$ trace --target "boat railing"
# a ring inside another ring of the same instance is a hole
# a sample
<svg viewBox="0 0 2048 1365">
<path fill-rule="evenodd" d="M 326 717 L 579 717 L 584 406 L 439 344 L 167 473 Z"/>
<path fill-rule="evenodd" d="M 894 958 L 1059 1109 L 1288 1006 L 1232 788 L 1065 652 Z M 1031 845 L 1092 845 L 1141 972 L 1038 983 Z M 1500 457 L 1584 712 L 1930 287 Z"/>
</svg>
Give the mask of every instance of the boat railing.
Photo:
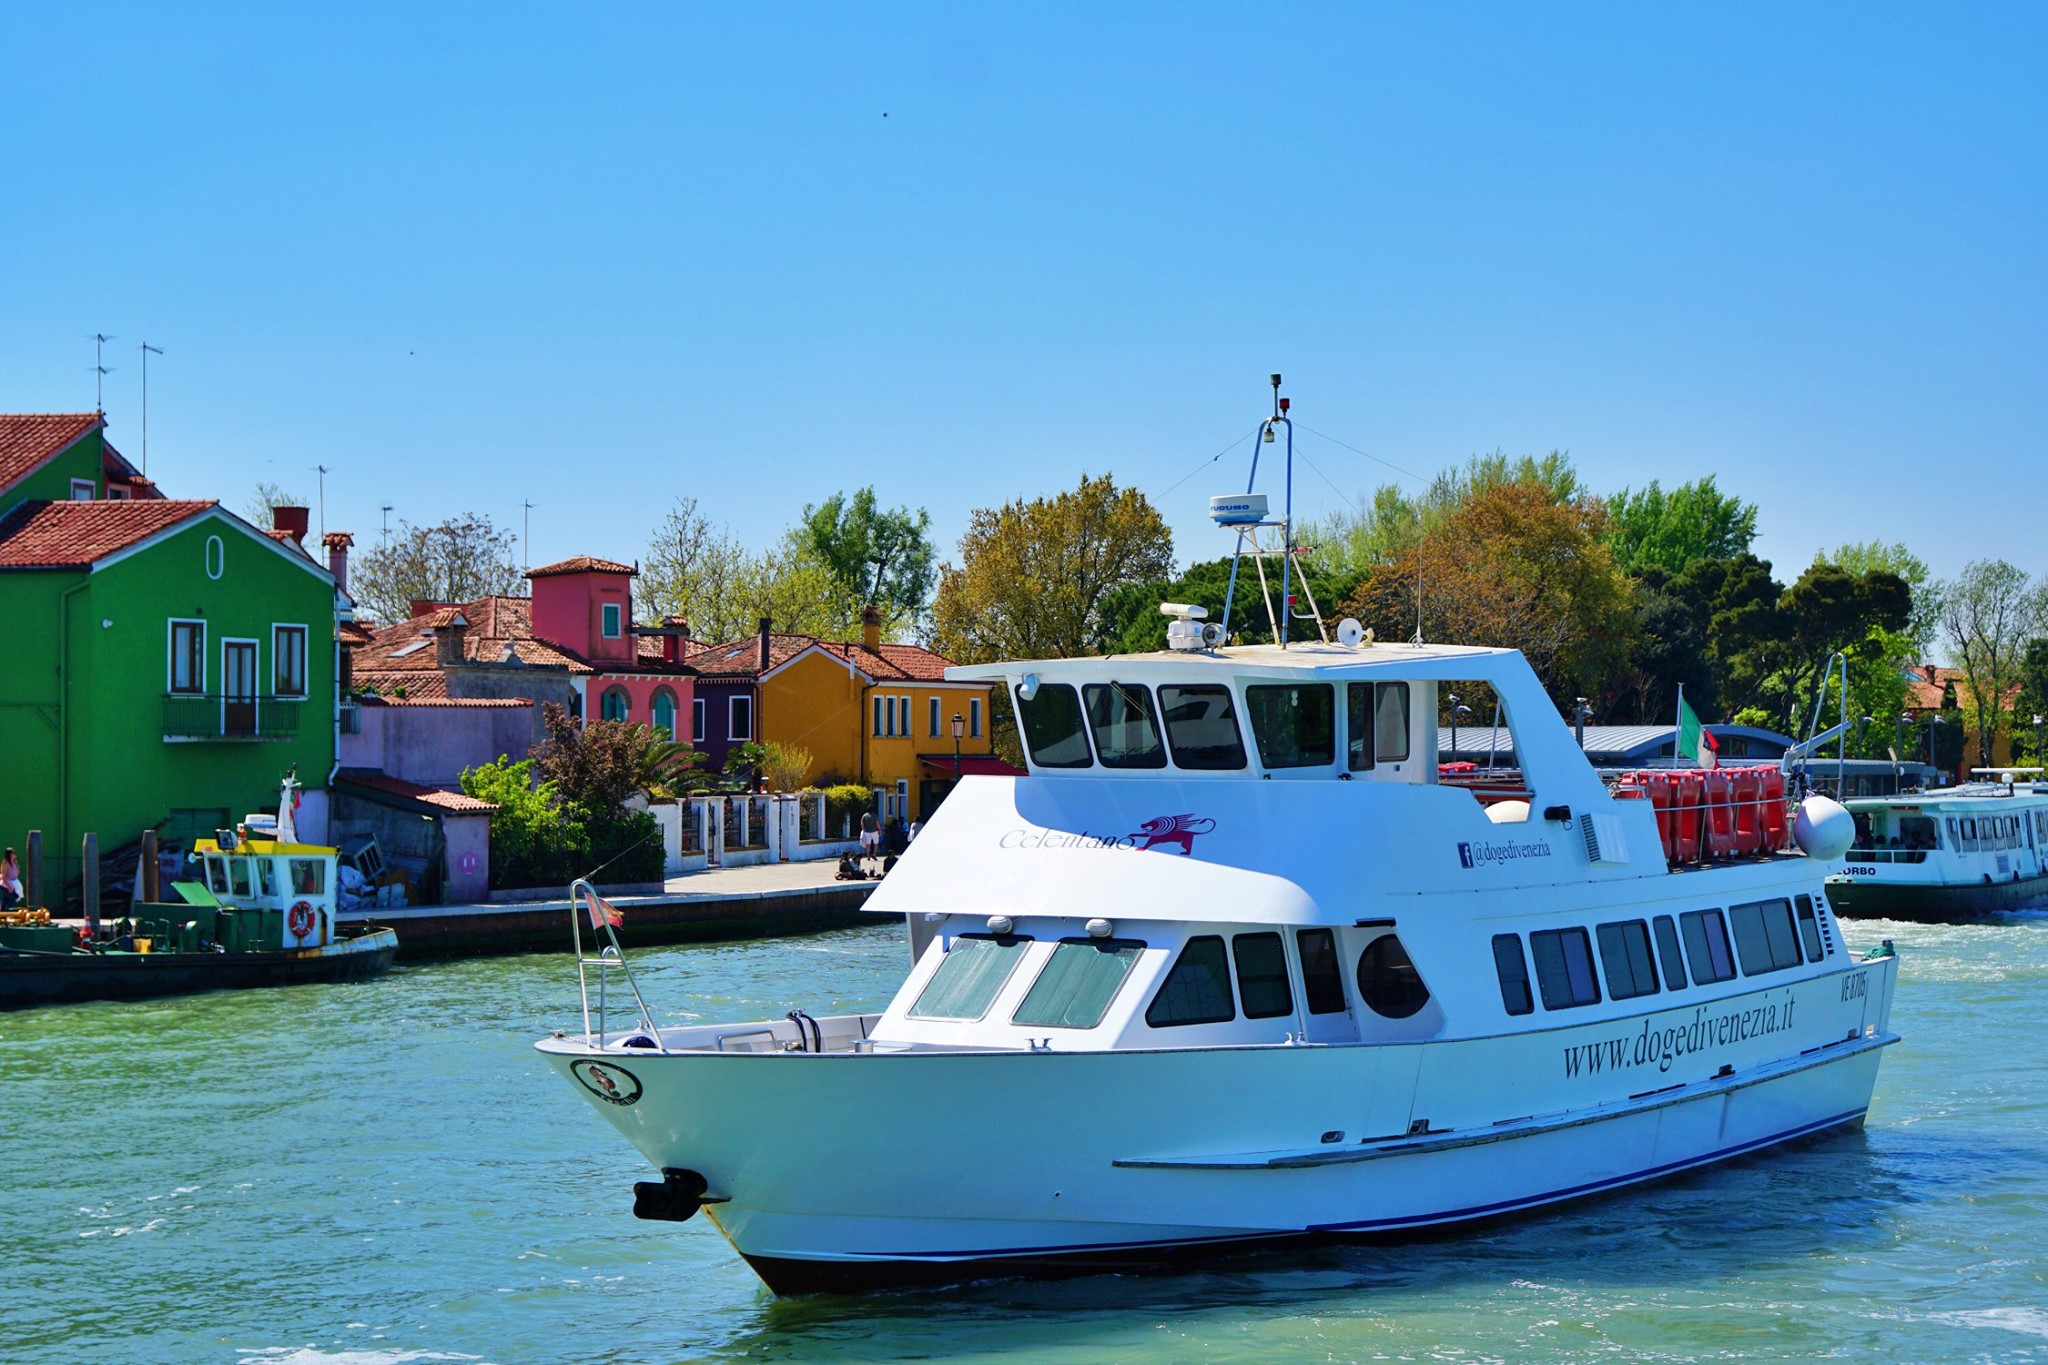
<svg viewBox="0 0 2048 1365">
<path fill-rule="evenodd" d="M 586 879 L 578 878 L 570 886 L 572 932 L 578 975 L 586 1044 L 600 1048 L 609 1031 L 611 973 L 620 973 L 637 1010 L 633 1025 L 643 1031 L 652 1050 L 664 1053 L 668 1051 L 628 965 L 614 931 L 614 912 Z M 594 941 L 600 933 L 606 942 L 593 955 L 585 951 L 583 928 L 588 914 Z M 597 976 L 597 1002 L 594 1026 L 589 975 L 594 969 Z"/>
</svg>

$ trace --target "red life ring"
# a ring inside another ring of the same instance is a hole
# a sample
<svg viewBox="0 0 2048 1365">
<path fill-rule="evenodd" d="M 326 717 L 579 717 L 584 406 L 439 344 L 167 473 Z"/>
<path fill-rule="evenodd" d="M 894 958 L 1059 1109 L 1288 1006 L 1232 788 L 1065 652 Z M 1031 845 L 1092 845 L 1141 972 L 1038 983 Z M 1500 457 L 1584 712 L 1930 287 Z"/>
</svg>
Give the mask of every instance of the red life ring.
<svg viewBox="0 0 2048 1365">
<path fill-rule="evenodd" d="M 293 937 L 302 940 L 312 933 L 315 922 L 314 909 L 308 901 L 302 900 L 290 907 L 288 919 L 288 927 Z"/>
</svg>

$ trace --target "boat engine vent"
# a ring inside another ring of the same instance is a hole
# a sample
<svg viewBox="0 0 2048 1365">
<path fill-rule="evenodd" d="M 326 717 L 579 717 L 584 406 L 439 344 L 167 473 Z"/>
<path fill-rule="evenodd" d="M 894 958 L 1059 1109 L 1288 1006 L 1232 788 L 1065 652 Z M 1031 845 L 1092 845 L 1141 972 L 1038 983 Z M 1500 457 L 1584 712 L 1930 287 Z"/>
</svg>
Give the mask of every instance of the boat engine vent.
<svg viewBox="0 0 2048 1365">
<path fill-rule="evenodd" d="M 1623 864 L 1628 861 L 1625 835 L 1620 819 L 1612 815 L 1585 813 L 1580 816 L 1580 826 L 1589 862 Z"/>
</svg>

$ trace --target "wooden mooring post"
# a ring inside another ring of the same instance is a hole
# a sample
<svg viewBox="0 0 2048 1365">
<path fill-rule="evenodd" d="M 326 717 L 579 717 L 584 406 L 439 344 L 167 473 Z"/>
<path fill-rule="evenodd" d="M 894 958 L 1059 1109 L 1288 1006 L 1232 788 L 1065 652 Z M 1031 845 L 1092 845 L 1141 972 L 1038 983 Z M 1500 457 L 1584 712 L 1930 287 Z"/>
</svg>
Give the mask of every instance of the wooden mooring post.
<svg viewBox="0 0 2048 1365">
<path fill-rule="evenodd" d="M 97 836 L 93 833 L 86 833 L 83 837 L 82 893 L 84 918 L 96 937 L 100 926 L 99 863 Z"/>
<path fill-rule="evenodd" d="M 160 888 L 160 867 L 157 832 L 153 829 L 143 831 L 141 838 L 136 900 L 153 904 L 161 901 Z"/>
<path fill-rule="evenodd" d="M 25 872 L 25 907 L 38 908 L 45 905 L 42 893 L 42 831 L 31 830 L 27 833 Z"/>
</svg>

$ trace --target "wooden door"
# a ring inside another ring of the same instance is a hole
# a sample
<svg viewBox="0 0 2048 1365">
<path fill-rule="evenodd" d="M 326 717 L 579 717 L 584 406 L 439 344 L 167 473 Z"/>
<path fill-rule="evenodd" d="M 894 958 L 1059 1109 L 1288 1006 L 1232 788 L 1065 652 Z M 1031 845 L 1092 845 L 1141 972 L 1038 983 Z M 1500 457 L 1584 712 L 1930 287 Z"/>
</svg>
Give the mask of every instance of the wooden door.
<svg viewBox="0 0 2048 1365">
<path fill-rule="evenodd" d="M 226 641 L 223 646 L 223 736 L 253 737 L 257 732 L 257 644 L 252 641 Z"/>
</svg>

